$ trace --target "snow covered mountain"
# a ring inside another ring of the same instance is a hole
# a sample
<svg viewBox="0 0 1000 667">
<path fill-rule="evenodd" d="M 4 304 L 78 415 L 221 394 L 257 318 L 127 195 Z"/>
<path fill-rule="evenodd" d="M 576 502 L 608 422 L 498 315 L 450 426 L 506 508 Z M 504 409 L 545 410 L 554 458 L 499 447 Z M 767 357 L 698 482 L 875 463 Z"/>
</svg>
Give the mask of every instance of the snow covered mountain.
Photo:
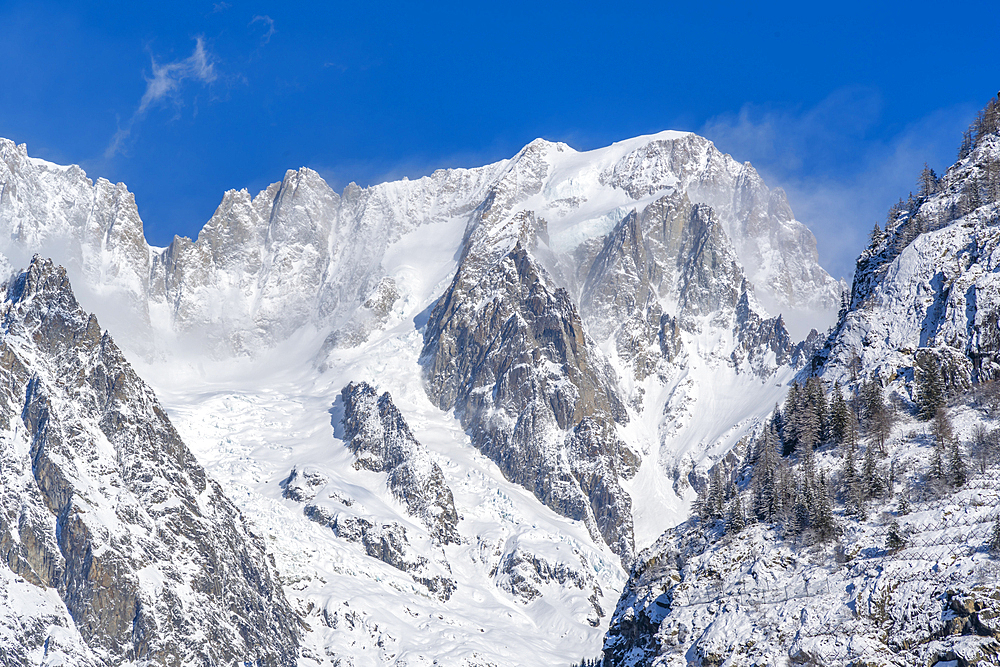
<svg viewBox="0 0 1000 667">
<path fill-rule="evenodd" d="M 0 545 L 6 567 L 0 569 L 0 659 L 5 664 L 125 664 L 150 660 L 164 664 L 215 664 L 247 660 L 263 665 L 295 665 L 301 625 L 276 581 L 262 545 L 215 481 L 211 480 L 179 438 L 150 389 L 135 374 L 111 338 L 75 301 L 64 271 L 47 260 L 34 259 L 28 269 L 7 283 L 0 311 L 3 392 L 0 396 L 0 463 L 3 482 Z"/>
<path fill-rule="evenodd" d="M 230 191 L 196 240 L 177 237 L 166 249 L 146 245 L 134 200 L 123 185 L 90 181 L 78 167 L 60 167 L 28 156 L 26 148 L 0 139 L 0 226 L 5 228 L 3 253 L 14 268 L 39 252 L 64 265 L 83 307 L 97 313 L 163 402 L 181 437 L 269 546 L 286 596 L 304 624 L 300 664 L 551 664 L 579 659 L 598 651 L 609 611 L 635 553 L 684 516 L 697 479 L 765 418 L 808 351 L 788 334 L 833 321 L 842 287 L 817 265 L 814 237 L 792 215 L 781 190 L 768 190 L 750 164 L 741 165 L 694 134 L 666 132 L 587 152 L 537 139 L 512 158 L 480 168 L 443 170 L 421 179 L 334 192 L 316 173 L 303 167 L 258 194 Z"/>
<path fill-rule="evenodd" d="M 830 398 L 788 400 L 768 431 L 740 447 L 712 472 L 713 488 L 729 485 L 721 517 L 715 508 L 665 534 L 638 558 L 613 618 L 604 650 L 605 666 L 709 664 L 915 665 L 1000 665 L 1000 565 L 1000 234 L 1000 102 L 997 98 L 985 108 L 967 134 L 956 163 L 940 178 L 927 168 L 920 177 L 918 193 L 892 207 L 884 229 L 877 226 L 858 263 L 850 298 L 824 345 L 798 378 L 826 388 Z M 802 433 L 824 424 L 806 445 Z M 774 452 L 779 437 L 786 457 Z M 804 419 L 801 405 L 814 406 Z"/>
</svg>

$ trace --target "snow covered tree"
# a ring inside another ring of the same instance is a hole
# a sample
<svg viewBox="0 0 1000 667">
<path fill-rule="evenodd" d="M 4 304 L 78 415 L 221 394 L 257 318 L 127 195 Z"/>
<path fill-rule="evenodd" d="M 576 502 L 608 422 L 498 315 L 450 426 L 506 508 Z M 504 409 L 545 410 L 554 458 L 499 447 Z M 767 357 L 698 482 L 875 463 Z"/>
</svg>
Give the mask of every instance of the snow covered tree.
<svg viewBox="0 0 1000 667">
<path fill-rule="evenodd" d="M 873 447 L 870 446 L 866 448 L 861 475 L 864 498 L 866 500 L 880 496 L 885 490 L 885 485 L 878 473 Z"/>
<path fill-rule="evenodd" d="M 911 510 L 910 504 L 908 496 L 910 491 L 905 487 L 901 493 L 900 492 L 897 509 L 897 514 L 901 516 L 909 514 Z"/>
<path fill-rule="evenodd" d="M 814 494 L 814 505 L 811 520 L 814 529 L 819 540 L 825 542 L 835 537 L 839 533 L 839 528 L 834 517 L 830 491 L 822 474 Z"/>
<path fill-rule="evenodd" d="M 881 383 L 878 378 L 876 372 L 861 384 L 859 397 L 861 405 L 862 420 L 866 425 L 872 418 L 876 414 L 881 410 L 884 404 L 884 398 Z"/>
<path fill-rule="evenodd" d="M 920 418 L 926 421 L 934 418 L 937 411 L 945 406 L 945 386 L 939 362 L 936 355 L 931 352 L 923 351 L 918 351 L 915 357 L 914 373 L 916 385 L 916 399 Z"/>
<path fill-rule="evenodd" d="M 783 446 L 783 456 L 793 453 L 798 445 L 800 420 L 799 413 L 802 392 L 797 382 L 793 382 L 786 397 L 783 412 L 783 427 L 780 433 Z"/>
<path fill-rule="evenodd" d="M 905 547 L 907 540 L 898 522 L 894 519 L 889 525 L 889 527 L 886 538 L 886 548 L 890 553 L 894 553 Z"/>
<path fill-rule="evenodd" d="M 849 427 L 848 423 L 852 416 L 846 402 L 843 397 L 839 382 L 834 384 L 830 404 L 829 413 L 830 436 L 834 444 L 841 445 L 845 442 L 845 438 Z"/>
<path fill-rule="evenodd" d="M 722 481 L 718 466 L 712 466 L 709 482 L 699 493 L 692 510 L 701 520 L 708 521 L 724 518 L 725 496 L 725 487 Z"/>
<path fill-rule="evenodd" d="M 740 494 L 736 491 L 728 504 L 726 524 L 726 533 L 736 533 L 741 531 L 747 526 L 747 520 Z"/>
<path fill-rule="evenodd" d="M 958 439 L 952 435 L 948 449 L 949 454 L 948 469 L 948 475 L 950 483 L 956 487 L 961 487 L 966 483 L 967 479 L 966 467 L 963 460 Z"/>
<path fill-rule="evenodd" d="M 860 398 L 865 427 L 868 431 L 874 435 L 879 451 L 885 453 L 885 444 L 890 434 L 895 421 L 895 415 L 893 409 L 885 400 L 881 383 L 876 374 L 862 384 Z"/>
<path fill-rule="evenodd" d="M 769 425 L 757 442 L 757 450 L 752 471 L 751 486 L 753 491 L 752 512 L 760 521 L 774 522 L 781 508 L 778 472 L 780 457 L 778 452 L 779 442 L 773 426 Z"/>
<path fill-rule="evenodd" d="M 931 196 L 938 191 L 938 178 L 933 169 L 932 170 L 926 162 L 918 180 L 918 196 L 922 198 L 926 198 Z"/>
<path fill-rule="evenodd" d="M 812 442 L 814 448 L 827 440 L 828 436 L 828 409 L 825 396 L 825 387 L 823 382 L 820 378 L 813 376 L 808 379 L 805 386 L 805 408 L 808 412 L 807 420 L 811 429 Z"/>
<path fill-rule="evenodd" d="M 848 294 L 846 290 L 842 290 L 840 300 L 840 308 L 838 312 L 838 323 L 842 323 L 846 317 L 847 313 L 849 312 L 850 302 Z"/>
</svg>

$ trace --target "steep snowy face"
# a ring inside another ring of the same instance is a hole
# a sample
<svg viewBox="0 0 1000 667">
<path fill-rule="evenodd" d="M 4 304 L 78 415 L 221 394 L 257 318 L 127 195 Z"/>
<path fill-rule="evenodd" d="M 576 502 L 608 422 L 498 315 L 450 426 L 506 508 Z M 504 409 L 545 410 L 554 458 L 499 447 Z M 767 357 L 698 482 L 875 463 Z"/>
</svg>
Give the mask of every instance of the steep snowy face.
<svg viewBox="0 0 1000 667">
<path fill-rule="evenodd" d="M 824 327 L 832 320 L 842 287 L 819 266 L 815 239 L 805 226 L 794 219 L 783 190 L 769 190 L 749 163 L 741 164 L 721 152 L 708 140 L 690 133 L 667 132 L 620 142 L 606 148 L 579 153 L 561 144 L 549 144 L 544 162 L 549 166 L 546 179 L 538 178 L 540 169 L 529 170 L 540 180 L 537 193 L 522 205 L 548 221 L 554 248 L 569 251 L 584 240 L 607 232 L 633 208 L 641 210 L 649 203 L 669 193 L 686 195 L 692 203 L 711 206 L 767 312 L 809 321 L 802 334 L 812 326 Z M 531 180 L 523 177 L 520 183 L 527 184 Z M 530 156 L 522 151 L 522 161 Z"/>
<path fill-rule="evenodd" d="M 601 249 L 591 264 L 581 263 L 580 272 L 586 274 L 581 303 L 590 332 L 599 340 L 614 339 L 617 356 L 632 366 L 636 380 L 644 380 L 662 361 L 672 362 L 684 347 L 677 328 L 695 336 L 713 330 L 727 333 L 724 345 L 710 352 L 729 355 L 733 363 L 766 376 L 772 367 L 785 362 L 791 345 L 778 318 L 765 320 L 733 248 L 713 210 L 705 205 L 692 205 L 685 195 L 667 194 L 646 207 L 640 216 L 633 210 L 603 240 Z M 773 349 L 770 368 L 764 358 Z"/>
<path fill-rule="evenodd" d="M 38 653 L 55 656 L 62 652 L 76 664 L 113 664 L 146 660 L 167 665 L 224 663 L 250 659 L 266 665 L 295 665 L 298 652 L 299 622 L 275 580 L 261 544 L 247 530 L 238 511 L 183 444 L 150 389 L 135 374 L 107 333 L 76 303 L 64 270 L 38 258 L 5 286 L 6 298 L 0 307 L 3 390 L 0 394 L 0 469 L 4 482 L 0 497 L 0 541 L 5 569 L 18 576 L 3 575 L 4 656 L 23 665 L 36 662 Z M 39 608 L 21 607 L 37 597 L 44 601 Z"/>
<path fill-rule="evenodd" d="M 34 252 L 43 251 L 70 267 L 87 303 L 103 301 L 111 305 L 103 316 L 124 330 L 136 328 L 148 331 L 149 321 L 148 303 L 151 257 L 133 196 L 122 183 L 114 185 L 104 179 L 92 182 L 78 166 L 64 167 L 29 157 L 25 146 L 0 138 L 0 225 L 4 231 L 0 251 L 18 263 L 26 264 Z M 142 351 L 148 352 L 148 347 L 138 345 Z"/>
<path fill-rule="evenodd" d="M 899 379 L 907 392 L 912 390 L 914 355 L 925 352 L 936 356 L 952 389 L 968 389 L 973 382 L 995 379 L 1000 375 L 1000 210 L 996 195 L 1000 158 L 1000 137 L 993 132 L 980 137 L 974 149 L 937 180 L 929 180 L 919 195 L 894 207 L 886 230 L 873 232 L 872 244 L 860 256 L 849 307 L 845 309 L 834 333 L 816 363 L 831 381 L 876 372 L 884 384 Z"/>
</svg>

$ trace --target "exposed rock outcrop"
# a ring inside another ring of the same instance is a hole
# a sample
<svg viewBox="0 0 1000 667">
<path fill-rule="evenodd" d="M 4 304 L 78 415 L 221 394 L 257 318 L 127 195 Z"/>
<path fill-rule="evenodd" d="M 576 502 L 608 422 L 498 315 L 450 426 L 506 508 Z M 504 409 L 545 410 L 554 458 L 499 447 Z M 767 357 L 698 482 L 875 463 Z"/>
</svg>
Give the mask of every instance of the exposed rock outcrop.
<svg viewBox="0 0 1000 667">
<path fill-rule="evenodd" d="M 394 496 L 405 504 L 409 513 L 422 521 L 436 541 L 441 544 L 458 543 L 460 539 L 457 528 L 459 518 L 455 508 L 452 492 L 445 482 L 442 470 L 429 456 L 425 448 L 416 440 L 403 417 L 393 403 L 387 391 L 380 396 L 368 383 L 350 383 L 341 393 L 344 406 L 345 443 L 356 456 L 355 468 L 388 473 L 387 483 Z"/>
</svg>

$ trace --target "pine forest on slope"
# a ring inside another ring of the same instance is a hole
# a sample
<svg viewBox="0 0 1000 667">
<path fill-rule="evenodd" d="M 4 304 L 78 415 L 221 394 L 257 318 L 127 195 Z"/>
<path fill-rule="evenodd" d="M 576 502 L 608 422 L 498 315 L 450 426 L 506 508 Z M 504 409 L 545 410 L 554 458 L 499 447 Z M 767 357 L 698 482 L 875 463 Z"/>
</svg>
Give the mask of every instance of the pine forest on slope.
<svg viewBox="0 0 1000 667">
<path fill-rule="evenodd" d="M 709 664 L 924 665 L 997 665 L 1000 657 L 1000 326 L 1000 97 L 983 110 L 964 137 L 956 162 L 941 178 L 925 167 L 915 194 L 891 207 L 885 227 L 876 226 L 858 262 L 853 286 L 824 345 L 802 371 L 763 429 L 714 466 L 694 505 L 695 515 L 638 556 L 603 648 L 605 666 Z"/>
</svg>

